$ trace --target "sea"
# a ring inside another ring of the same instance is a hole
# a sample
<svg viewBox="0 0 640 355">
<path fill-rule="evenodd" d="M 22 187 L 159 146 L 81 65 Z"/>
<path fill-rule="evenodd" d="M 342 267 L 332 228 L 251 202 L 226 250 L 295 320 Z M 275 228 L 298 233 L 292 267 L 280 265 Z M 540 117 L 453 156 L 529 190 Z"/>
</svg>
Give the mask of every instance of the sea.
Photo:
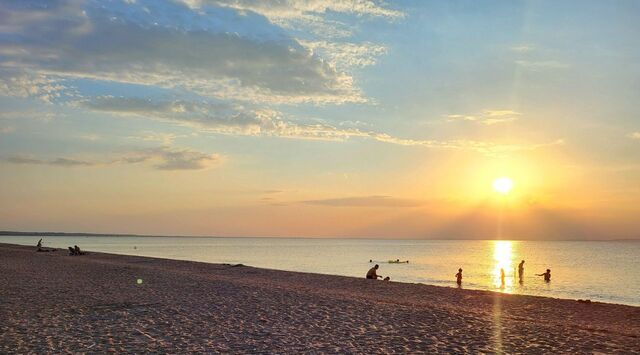
<svg viewBox="0 0 640 355">
<path fill-rule="evenodd" d="M 405 240 L 349 239 L 265 238 L 115 236 L 0 236 L 0 243 L 35 245 L 41 237 L 45 247 L 66 248 L 77 244 L 82 250 L 214 263 L 241 264 L 263 268 L 362 277 L 375 264 L 379 265 L 378 274 L 397 282 L 418 283 L 448 287 L 458 287 L 455 276 L 459 268 L 463 269 L 462 288 L 570 299 L 587 299 L 604 302 L 640 306 L 640 241 L 535 241 L 483 240 Z M 525 260 L 522 283 L 517 276 L 517 267 L 521 260 Z M 540 275 L 547 269 L 551 269 L 551 281 L 546 283 Z M 501 279 L 501 269 L 505 272 L 504 284 Z M 409 263 L 389 263 L 398 260 Z"/>
</svg>

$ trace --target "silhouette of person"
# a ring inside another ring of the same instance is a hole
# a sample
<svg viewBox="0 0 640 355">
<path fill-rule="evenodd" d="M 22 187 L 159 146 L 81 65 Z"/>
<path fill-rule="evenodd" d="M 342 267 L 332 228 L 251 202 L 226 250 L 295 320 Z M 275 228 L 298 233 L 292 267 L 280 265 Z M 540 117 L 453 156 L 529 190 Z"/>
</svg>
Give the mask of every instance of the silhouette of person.
<svg viewBox="0 0 640 355">
<path fill-rule="evenodd" d="M 518 272 L 519 280 L 522 281 L 523 279 L 524 269 L 524 265 L 525 261 L 523 260 L 519 263 L 518 268 Z"/>
<path fill-rule="evenodd" d="M 366 279 L 375 279 L 383 277 L 378 275 L 377 276 L 377 271 L 379 267 L 379 266 L 377 263 L 375 266 L 368 271 L 366 275 Z"/>
<path fill-rule="evenodd" d="M 74 255 L 84 255 L 84 251 L 83 253 L 77 245 L 74 245 L 74 248 L 73 248 L 76 254 Z"/>
<path fill-rule="evenodd" d="M 504 286 L 505 284 L 505 272 L 503 268 L 500 269 L 500 273 L 501 285 Z"/>
<path fill-rule="evenodd" d="M 40 248 L 42 247 L 42 239 L 40 239 L 37 244 L 37 247 Z"/>
<path fill-rule="evenodd" d="M 458 271 L 458 272 L 455 276 L 457 280 L 457 284 L 460 285 L 461 285 L 462 281 L 462 273 L 463 271 L 460 267 Z"/>
<path fill-rule="evenodd" d="M 547 269 L 545 273 L 539 274 L 535 274 L 538 276 L 544 276 L 544 280 L 545 282 L 549 282 L 551 278 L 551 273 L 550 269 Z"/>
</svg>

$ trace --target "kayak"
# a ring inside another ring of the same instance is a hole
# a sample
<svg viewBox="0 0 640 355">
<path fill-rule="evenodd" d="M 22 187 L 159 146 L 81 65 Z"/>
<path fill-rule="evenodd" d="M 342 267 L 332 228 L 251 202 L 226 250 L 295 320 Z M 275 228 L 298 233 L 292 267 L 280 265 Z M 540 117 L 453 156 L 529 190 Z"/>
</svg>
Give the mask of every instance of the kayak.
<svg viewBox="0 0 640 355">
<path fill-rule="evenodd" d="M 408 260 L 404 261 L 393 260 L 389 260 L 388 263 L 395 264 L 405 263 L 409 263 L 409 261 Z"/>
</svg>

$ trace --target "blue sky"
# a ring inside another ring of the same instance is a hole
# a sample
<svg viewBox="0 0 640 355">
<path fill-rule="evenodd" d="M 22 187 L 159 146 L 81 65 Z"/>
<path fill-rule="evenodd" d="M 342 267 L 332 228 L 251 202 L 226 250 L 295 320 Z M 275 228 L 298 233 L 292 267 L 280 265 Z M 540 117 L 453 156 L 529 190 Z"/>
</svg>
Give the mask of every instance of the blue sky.
<svg viewBox="0 0 640 355">
<path fill-rule="evenodd" d="M 70 1 L 6 1 L 0 4 L 0 171 L 2 175 L 0 226 L 5 229 L 172 234 L 450 238 L 637 238 L 640 165 L 640 127 L 636 104 L 640 90 L 639 3 L 631 1 L 481 1 L 278 0 Z M 516 187 L 507 201 L 490 190 L 492 180 L 501 176 L 511 176 Z M 495 235 L 496 212 L 507 208 L 511 216 L 504 235 Z"/>
</svg>

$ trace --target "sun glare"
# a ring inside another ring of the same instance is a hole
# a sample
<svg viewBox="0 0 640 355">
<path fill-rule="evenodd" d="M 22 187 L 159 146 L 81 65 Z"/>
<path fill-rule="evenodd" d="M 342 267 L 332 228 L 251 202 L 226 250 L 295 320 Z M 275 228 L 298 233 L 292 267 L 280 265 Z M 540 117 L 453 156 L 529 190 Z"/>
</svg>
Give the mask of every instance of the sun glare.
<svg viewBox="0 0 640 355">
<path fill-rule="evenodd" d="M 506 177 L 502 177 L 493 181 L 493 189 L 497 192 L 503 194 L 507 194 L 512 190 L 513 186 L 513 182 L 510 178 Z"/>
</svg>

